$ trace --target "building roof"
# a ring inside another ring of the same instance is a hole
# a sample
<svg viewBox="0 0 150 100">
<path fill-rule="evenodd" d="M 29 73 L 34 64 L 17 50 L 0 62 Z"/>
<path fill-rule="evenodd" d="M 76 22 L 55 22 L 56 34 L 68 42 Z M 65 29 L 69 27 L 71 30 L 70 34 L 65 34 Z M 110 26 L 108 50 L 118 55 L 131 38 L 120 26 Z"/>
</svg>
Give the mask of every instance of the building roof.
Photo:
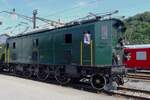
<svg viewBox="0 0 150 100">
<path fill-rule="evenodd" d="M 9 35 L 5 34 L 1 34 L 0 37 L 0 44 L 2 44 L 6 43 L 7 38 L 9 38 Z"/>
<path fill-rule="evenodd" d="M 128 48 L 134 49 L 137 48 L 150 48 L 150 44 L 138 44 L 134 45 L 126 45 L 123 47 Z"/>
<path fill-rule="evenodd" d="M 10 37 L 8 34 L 1 34 L 0 37 L 3 36 Z"/>
</svg>

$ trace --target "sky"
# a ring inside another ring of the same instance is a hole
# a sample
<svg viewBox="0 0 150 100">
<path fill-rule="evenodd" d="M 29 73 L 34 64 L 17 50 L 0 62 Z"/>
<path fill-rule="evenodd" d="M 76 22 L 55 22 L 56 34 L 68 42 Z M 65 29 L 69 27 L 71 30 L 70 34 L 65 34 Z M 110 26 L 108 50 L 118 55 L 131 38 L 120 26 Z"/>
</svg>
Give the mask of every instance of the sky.
<svg viewBox="0 0 150 100">
<path fill-rule="evenodd" d="M 16 12 L 27 16 L 32 17 L 32 13 L 35 8 L 36 10 L 37 8 L 38 12 L 37 16 L 42 17 L 47 19 L 56 20 L 60 19 L 60 21 L 65 22 L 66 22 L 82 17 L 86 16 L 89 12 L 96 13 L 103 13 L 116 10 L 119 10 L 119 13 L 114 16 L 125 16 L 126 18 L 134 15 L 140 13 L 147 11 L 150 11 L 150 0 L 0 0 L 0 12 L 3 11 L 12 11 L 13 8 L 15 8 Z M 27 28 L 29 27 L 32 28 L 32 23 L 29 21 L 14 15 L 10 15 L 5 13 L 0 13 L 0 20 L 2 23 L 2 25 L 0 25 L 0 34 L 6 33 L 9 34 L 17 34 L 23 31 Z M 46 23 L 38 22 L 37 21 L 38 27 Z"/>
</svg>

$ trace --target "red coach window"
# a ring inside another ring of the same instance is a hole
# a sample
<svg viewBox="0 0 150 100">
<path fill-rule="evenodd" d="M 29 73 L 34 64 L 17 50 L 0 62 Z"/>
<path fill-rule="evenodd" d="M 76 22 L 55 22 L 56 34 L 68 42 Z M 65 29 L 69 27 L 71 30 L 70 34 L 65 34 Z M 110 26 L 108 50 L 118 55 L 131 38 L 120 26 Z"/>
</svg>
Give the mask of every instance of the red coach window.
<svg viewBox="0 0 150 100">
<path fill-rule="evenodd" d="M 147 60 L 147 53 L 144 51 L 139 51 L 141 52 L 136 52 L 136 60 Z"/>
</svg>

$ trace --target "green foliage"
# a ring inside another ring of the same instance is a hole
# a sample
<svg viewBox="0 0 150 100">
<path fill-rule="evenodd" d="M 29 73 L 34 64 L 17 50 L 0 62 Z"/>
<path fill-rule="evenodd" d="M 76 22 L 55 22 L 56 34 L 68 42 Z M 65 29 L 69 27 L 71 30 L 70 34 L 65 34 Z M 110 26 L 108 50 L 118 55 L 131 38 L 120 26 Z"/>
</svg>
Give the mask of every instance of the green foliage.
<svg viewBox="0 0 150 100">
<path fill-rule="evenodd" d="M 124 35 L 126 37 L 130 44 L 144 44 L 149 43 L 150 45 L 150 12 L 143 12 L 145 13 L 135 15 L 135 16 L 127 18 L 126 20 L 125 18 L 125 22 L 127 29 Z"/>
</svg>

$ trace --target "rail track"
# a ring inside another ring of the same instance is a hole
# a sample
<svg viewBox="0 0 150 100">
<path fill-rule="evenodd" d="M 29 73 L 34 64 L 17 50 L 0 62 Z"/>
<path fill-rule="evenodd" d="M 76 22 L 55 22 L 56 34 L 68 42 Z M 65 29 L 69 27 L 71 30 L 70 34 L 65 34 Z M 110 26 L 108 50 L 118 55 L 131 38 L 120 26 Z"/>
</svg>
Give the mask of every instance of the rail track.
<svg viewBox="0 0 150 100">
<path fill-rule="evenodd" d="M 150 100 L 150 91 L 136 89 L 124 87 L 118 87 L 118 90 L 109 91 L 105 92 L 108 93 L 112 95 L 121 96 L 125 97 L 126 98 L 130 98 L 134 100 Z"/>
<path fill-rule="evenodd" d="M 104 91 L 106 90 L 102 91 L 94 90 L 91 86 L 83 84 L 75 84 L 70 87 L 72 87 L 78 89 L 80 89 L 86 91 L 97 93 L 103 93 L 107 95 L 118 96 L 133 100 L 150 100 L 150 91 L 146 90 L 137 89 L 125 87 L 118 87 L 117 90 Z"/>
<path fill-rule="evenodd" d="M 150 74 L 146 74 L 134 73 L 128 73 L 127 78 L 142 79 L 145 80 L 150 80 Z"/>
<path fill-rule="evenodd" d="M 139 71 L 135 72 L 138 73 L 150 75 L 150 71 Z"/>
<path fill-rule="evenodd" d="M 118 88 L 117 90 L 107 91 L 99 91 L 94 89 L 88 84 L 78 82 L 76 83 L 71 83 L 67 85 L 62 85 L 64 86 L 72 88 L 81 90 L 95 93 L 103 93 L 107 95 L 119 96 L 127 98 L 132 98 L 134 100 L 150 100 L 150 91 L 142 90 L 135 89 L 124 87 L 118 87 Z M 59 85 L 56 81 L 57 80 L 48 80 L 44 82 L 49 83 Z M 17 75 L 2 73 L 5 75 L 15 76 Z M 40 81 L 36 79 L 37 78 L 32 77 L 31 80 Z M 17 77 L 19 77 L 18 75 Z"/>
</svg>

